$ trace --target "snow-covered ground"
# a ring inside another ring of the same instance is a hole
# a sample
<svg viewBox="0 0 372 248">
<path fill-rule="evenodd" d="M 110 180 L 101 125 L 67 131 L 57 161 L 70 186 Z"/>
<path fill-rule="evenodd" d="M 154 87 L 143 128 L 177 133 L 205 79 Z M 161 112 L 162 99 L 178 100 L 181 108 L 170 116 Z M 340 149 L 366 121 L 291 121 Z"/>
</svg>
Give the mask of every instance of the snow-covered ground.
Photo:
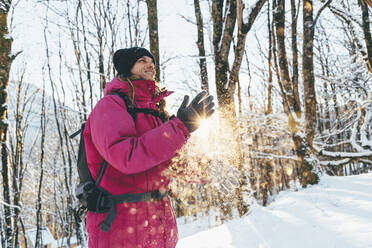
<svg viewBox="0 0 372 248">
<path fill-rule="evenodd" d="M 295 192 L 281 192 L 268 207 L 263 207 L 256 204 L 252 206 L 250 211 L 245 217 L 233 220 L 223 225 L 206 230 L 208 219 L 202 219 L 192 223 L 184 224 L 182 219 L 179 220 L 180 239 L 177 248 L 275 248 L 324 248 L 372 248 L 372 173 L 355 176 L 339 177 L 322 176 L 320 184 Z"/>
</svg>

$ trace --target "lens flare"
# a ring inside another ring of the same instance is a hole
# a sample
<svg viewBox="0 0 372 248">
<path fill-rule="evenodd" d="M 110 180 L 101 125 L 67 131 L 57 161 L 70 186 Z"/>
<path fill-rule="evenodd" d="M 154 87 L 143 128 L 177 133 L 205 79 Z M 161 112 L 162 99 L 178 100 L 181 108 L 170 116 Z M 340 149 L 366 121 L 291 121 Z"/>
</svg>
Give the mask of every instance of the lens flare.
<svg viewBox="0 0 372 248">
<path fill-rule="evenodd" d="M 200 122 L 200 126 L 196 133 L 199 137 L 206 138 L 208 137 L 210 132 L 212 128 L 212 123 L 211 119 L 201 119 Z"/>
</svg>

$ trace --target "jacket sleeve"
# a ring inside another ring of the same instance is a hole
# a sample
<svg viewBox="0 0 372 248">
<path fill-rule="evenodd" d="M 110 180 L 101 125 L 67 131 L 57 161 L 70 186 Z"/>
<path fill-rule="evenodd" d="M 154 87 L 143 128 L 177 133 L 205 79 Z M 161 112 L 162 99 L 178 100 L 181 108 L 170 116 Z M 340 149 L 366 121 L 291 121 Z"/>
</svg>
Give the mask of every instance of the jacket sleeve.
<svg viewBox="0 0 372 248">
<path fill-rule="evenodd" d="M 190 135 L 187 129 L 182 122 L 178 118 L 174 118 L 163 124 L 155 128 L 148 131 L 142 135 L 137 137 L 135 124 L 130 114 L 126 111 L 124 103 L 116 96 L 107 96 L 98 102 L 89 119 L 90 125 L 91 139 L 102 158 L 118 170 L 125 174 L 134 174 L 146 171 L 172 158 L 176 153 L 186 142 Z"/>
</svg>

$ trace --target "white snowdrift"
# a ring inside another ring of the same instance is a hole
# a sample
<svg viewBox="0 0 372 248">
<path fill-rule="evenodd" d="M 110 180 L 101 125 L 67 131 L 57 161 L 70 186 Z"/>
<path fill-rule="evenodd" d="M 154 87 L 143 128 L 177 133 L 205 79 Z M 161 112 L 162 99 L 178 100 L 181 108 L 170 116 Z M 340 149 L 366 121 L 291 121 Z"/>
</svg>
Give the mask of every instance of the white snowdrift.
<svg viewBox="0 0 372 248">
<path fill-rule="evenodd" d="M 281 192 L 270 206 L 264 207 L 257 205 L 252 206 L 248 215 L 240 219 L 235 219 L 221 226 L 199 232 L 193 228 L 205 225 L 202 221 L 191 224 L 180 224 L 180 239 L 177 248 L 274 248 L 324 248 L 365 248 L 372 247 L 372 174 L 364 174 L 359 176 L 337 177 L 322 176 L 320 184 L 295 192 Z"/>
</svg>

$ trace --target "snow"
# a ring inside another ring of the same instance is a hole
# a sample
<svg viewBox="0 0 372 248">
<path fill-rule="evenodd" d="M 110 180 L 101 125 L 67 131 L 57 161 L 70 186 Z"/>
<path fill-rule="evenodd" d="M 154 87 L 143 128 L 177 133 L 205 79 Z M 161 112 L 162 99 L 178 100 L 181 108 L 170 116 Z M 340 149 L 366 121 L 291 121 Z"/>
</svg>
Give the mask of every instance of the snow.
<svg viewBox="0 0 372 248">
<path fill-rule="evenodd" d="M 355 176 L 339 177 L 322 176 L 320 183 L 297 192 L 291 191 L 281 192 L 274 201 L 266 208 L 255 203 L 246 217 L 234 219 L 223 225 L 206 230 L 206 217 L 191 223 L 185 224 L 179 219 L 180 240 L 176 248 L 192 247 L 197 248 L 245 248 L 249 247 L 256 248 L 296 248 L 300 247 L 355 248 L 365 248 L 372 247 L 372 173 Z"/>
<path fill-rule="evenodd" d="M 41 239 L 44 245 L 46 245 L 51 244 L 55 242 L 54 238 L 49 229 L 50 228 L 45 227 L 43 229 L 42 227 L 40 231 Z M 34 243 L 36 239 L 37 229 L 31 229 L 26 232 L 28 237 L 31 242 L 31 246 L 34 247 L 35 245 L 35 243 Z"/>
</svg>

